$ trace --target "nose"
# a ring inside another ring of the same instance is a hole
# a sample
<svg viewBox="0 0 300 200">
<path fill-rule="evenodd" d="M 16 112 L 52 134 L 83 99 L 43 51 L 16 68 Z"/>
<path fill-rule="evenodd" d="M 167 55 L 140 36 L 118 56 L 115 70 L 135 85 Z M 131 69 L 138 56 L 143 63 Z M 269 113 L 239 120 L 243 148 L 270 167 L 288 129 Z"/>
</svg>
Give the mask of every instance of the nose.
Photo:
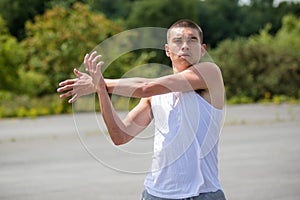
<svg viewBox="0 0 300 200">
<path fill-rule="evenodd" d="M 181 50 L 189 50 L 189 46 L 187 41 L 184 41 L 181 47 Z"/>
</svg>

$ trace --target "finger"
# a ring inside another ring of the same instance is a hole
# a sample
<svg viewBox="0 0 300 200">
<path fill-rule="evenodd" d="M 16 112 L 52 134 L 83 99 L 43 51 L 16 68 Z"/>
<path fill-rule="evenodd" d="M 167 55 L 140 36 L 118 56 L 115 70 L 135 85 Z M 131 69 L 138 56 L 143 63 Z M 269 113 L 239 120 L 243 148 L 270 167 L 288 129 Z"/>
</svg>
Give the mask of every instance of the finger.
<svg viewBox="0 0 300 200">
<path fill-rule="evenodd" d="M 91 62 L 97 54 L 96 50 L 95 52 L 94 50 L 90 55 L 88 59 L 88 62 L 91 63 Z"/>
<path fill-rule="evenodd" d="M 62 99 L 72 96 L 74 93 L 74 91 L 72 90 L 70 91 L 60 95 L 59 97 Z"/>
<path fill-rule="evenodd" d="M 80 72 L 79 70 L 75 69 L 74 68 L 74 73 L 79 79 L 82 75 L 83 76 L 87 73 Z"/>
<path fill-rule="evenodd" d="M 84 58 L 84 63 L 86 68 L 86 72 L 87 71 L 91 72 L 89 71 L 93 70 L 94 67 L 92 62 L 97 54 L 97 51 L 94 51 L 90 54 L 86 54 Z"/>
<path fill-rule="evenodd" d="M 70 84 L 74 84 L 77 80 L 77 78 L 73 79 L 70 79 L 63 81 L 59 83 L 59 86 L 64 86 Z"/>
<path fill-rule="evenodd" d="M 97 51 L 93 51 L 92 54 L 91 54 L 89 59 L 90 61 L 94 59 L 94 58 L 97 54 Z"/>
<path fill-rule="evenodd" d="M 73 71 L 75 75 L 79 78 L 79 77 L 83 76 L 83 73 L 76 69 L 73 70 Z"/>
<path fill-rule="evenodd" d="M 89 55 L 86 62 L 87 64 L 86 63 L 87 71 L 90 72 L 92 71 L 92 62 L 91 62 L 95 54 L 95 50 L 94 52 L 91 52 L 93 53 Z"/>
<path fill-rule="evenodd" d="M 102 67 L 104 63 L 105 62 L 101 61 L 96 65 L 96 68 L 97 72 L 101 72 L 101 67 Z"/>
<path fill-rule="evenodd" d="M 94 71 L 95 65 L 94 64 L 96 63 L 93 62 L 95 57 L 97 54 L 97 52 L 96 51 L 92 52 L 92 53 L 89 58 L 88 61 L 88 65 L 90 73 L 92 71 Z"/>
<path fill-rule="evenodd" d="M 64 91 L 73 89 L 75 86 L 75 84 L 69 84 L 67 85 L 66 85 L 57 89 L 57 92 L 63 92 Z"/>
<path fill-rule="evenodd" d="M 92 61 L 92 65 L 93 71 L 94 71 L 98 70 L 96 69 L 97 67 L 97 63 L 96 65 L 97 61 L 101 58 L 101 55 L 97 55 Z"/>
<path fill-rule="evenodd" d="M 84 58 L 84 60 L 85 70 L 88 71 L 88 64 L 89 54 L 87 53 Z"/>
<path fill-rule="evenodd" d="M 77 100 L 78 96 L 78 94 L 76 94 L 67 102 L 69 103 L 73 103 Z"/>
</svg>

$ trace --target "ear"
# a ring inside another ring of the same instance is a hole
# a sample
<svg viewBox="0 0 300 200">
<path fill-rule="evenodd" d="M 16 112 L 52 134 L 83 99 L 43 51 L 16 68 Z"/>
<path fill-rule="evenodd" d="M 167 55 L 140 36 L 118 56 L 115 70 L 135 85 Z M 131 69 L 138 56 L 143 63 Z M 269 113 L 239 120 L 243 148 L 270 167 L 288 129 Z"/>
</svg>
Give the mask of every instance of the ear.
<svg viewBox="0 0 300 200">
<path fill-rule="evenodd" d="M 170 57 L 170 53 L 168 44 L 165 44 L 165 50 L 167 57 Z"/>
</svg>

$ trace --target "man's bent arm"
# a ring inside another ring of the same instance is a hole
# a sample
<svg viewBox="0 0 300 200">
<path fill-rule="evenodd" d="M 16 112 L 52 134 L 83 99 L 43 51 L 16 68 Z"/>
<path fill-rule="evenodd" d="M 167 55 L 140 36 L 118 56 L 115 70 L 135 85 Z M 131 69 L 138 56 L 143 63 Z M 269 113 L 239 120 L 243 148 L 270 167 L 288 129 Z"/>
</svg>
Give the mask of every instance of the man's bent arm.
<svg viewBox="0 0 300 200">
<path fill-rule="evenodd" d="M 101 111 L 104 121 L 106 125 L 111 138 L 115 145 L 120 145 L 126 143 L 136 136 L 138 134 L 149 125 L 152 119 L 150 101 L 150 99 L 148 98 L 141 99 L 140 103 L 133 109 L 129 113 L 126 118 L 122 121 L 117 114 L 113 106 L 108 94 L 104 81 L 102 79 L 103 83 L 98 85 L 100 85 L 96 90 L 99 99 Z"/>
</svg>

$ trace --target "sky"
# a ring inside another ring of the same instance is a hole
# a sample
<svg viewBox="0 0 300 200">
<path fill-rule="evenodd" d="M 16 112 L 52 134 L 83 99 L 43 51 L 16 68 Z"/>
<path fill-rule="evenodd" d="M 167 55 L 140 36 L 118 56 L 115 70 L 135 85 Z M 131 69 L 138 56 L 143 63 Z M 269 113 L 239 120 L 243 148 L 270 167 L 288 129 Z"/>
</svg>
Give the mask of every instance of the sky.
<svg viewBox="0 0 300 200">
<path fill-rule="evenodd" d="M 281 2 L 296 2 L 300 3 L 300 0 L 274 0 L 274 5 L 277 5 Z M 247 4 L 249 1 L 250 0 L 240 0 L 241 4 Z"/>
</svg>

